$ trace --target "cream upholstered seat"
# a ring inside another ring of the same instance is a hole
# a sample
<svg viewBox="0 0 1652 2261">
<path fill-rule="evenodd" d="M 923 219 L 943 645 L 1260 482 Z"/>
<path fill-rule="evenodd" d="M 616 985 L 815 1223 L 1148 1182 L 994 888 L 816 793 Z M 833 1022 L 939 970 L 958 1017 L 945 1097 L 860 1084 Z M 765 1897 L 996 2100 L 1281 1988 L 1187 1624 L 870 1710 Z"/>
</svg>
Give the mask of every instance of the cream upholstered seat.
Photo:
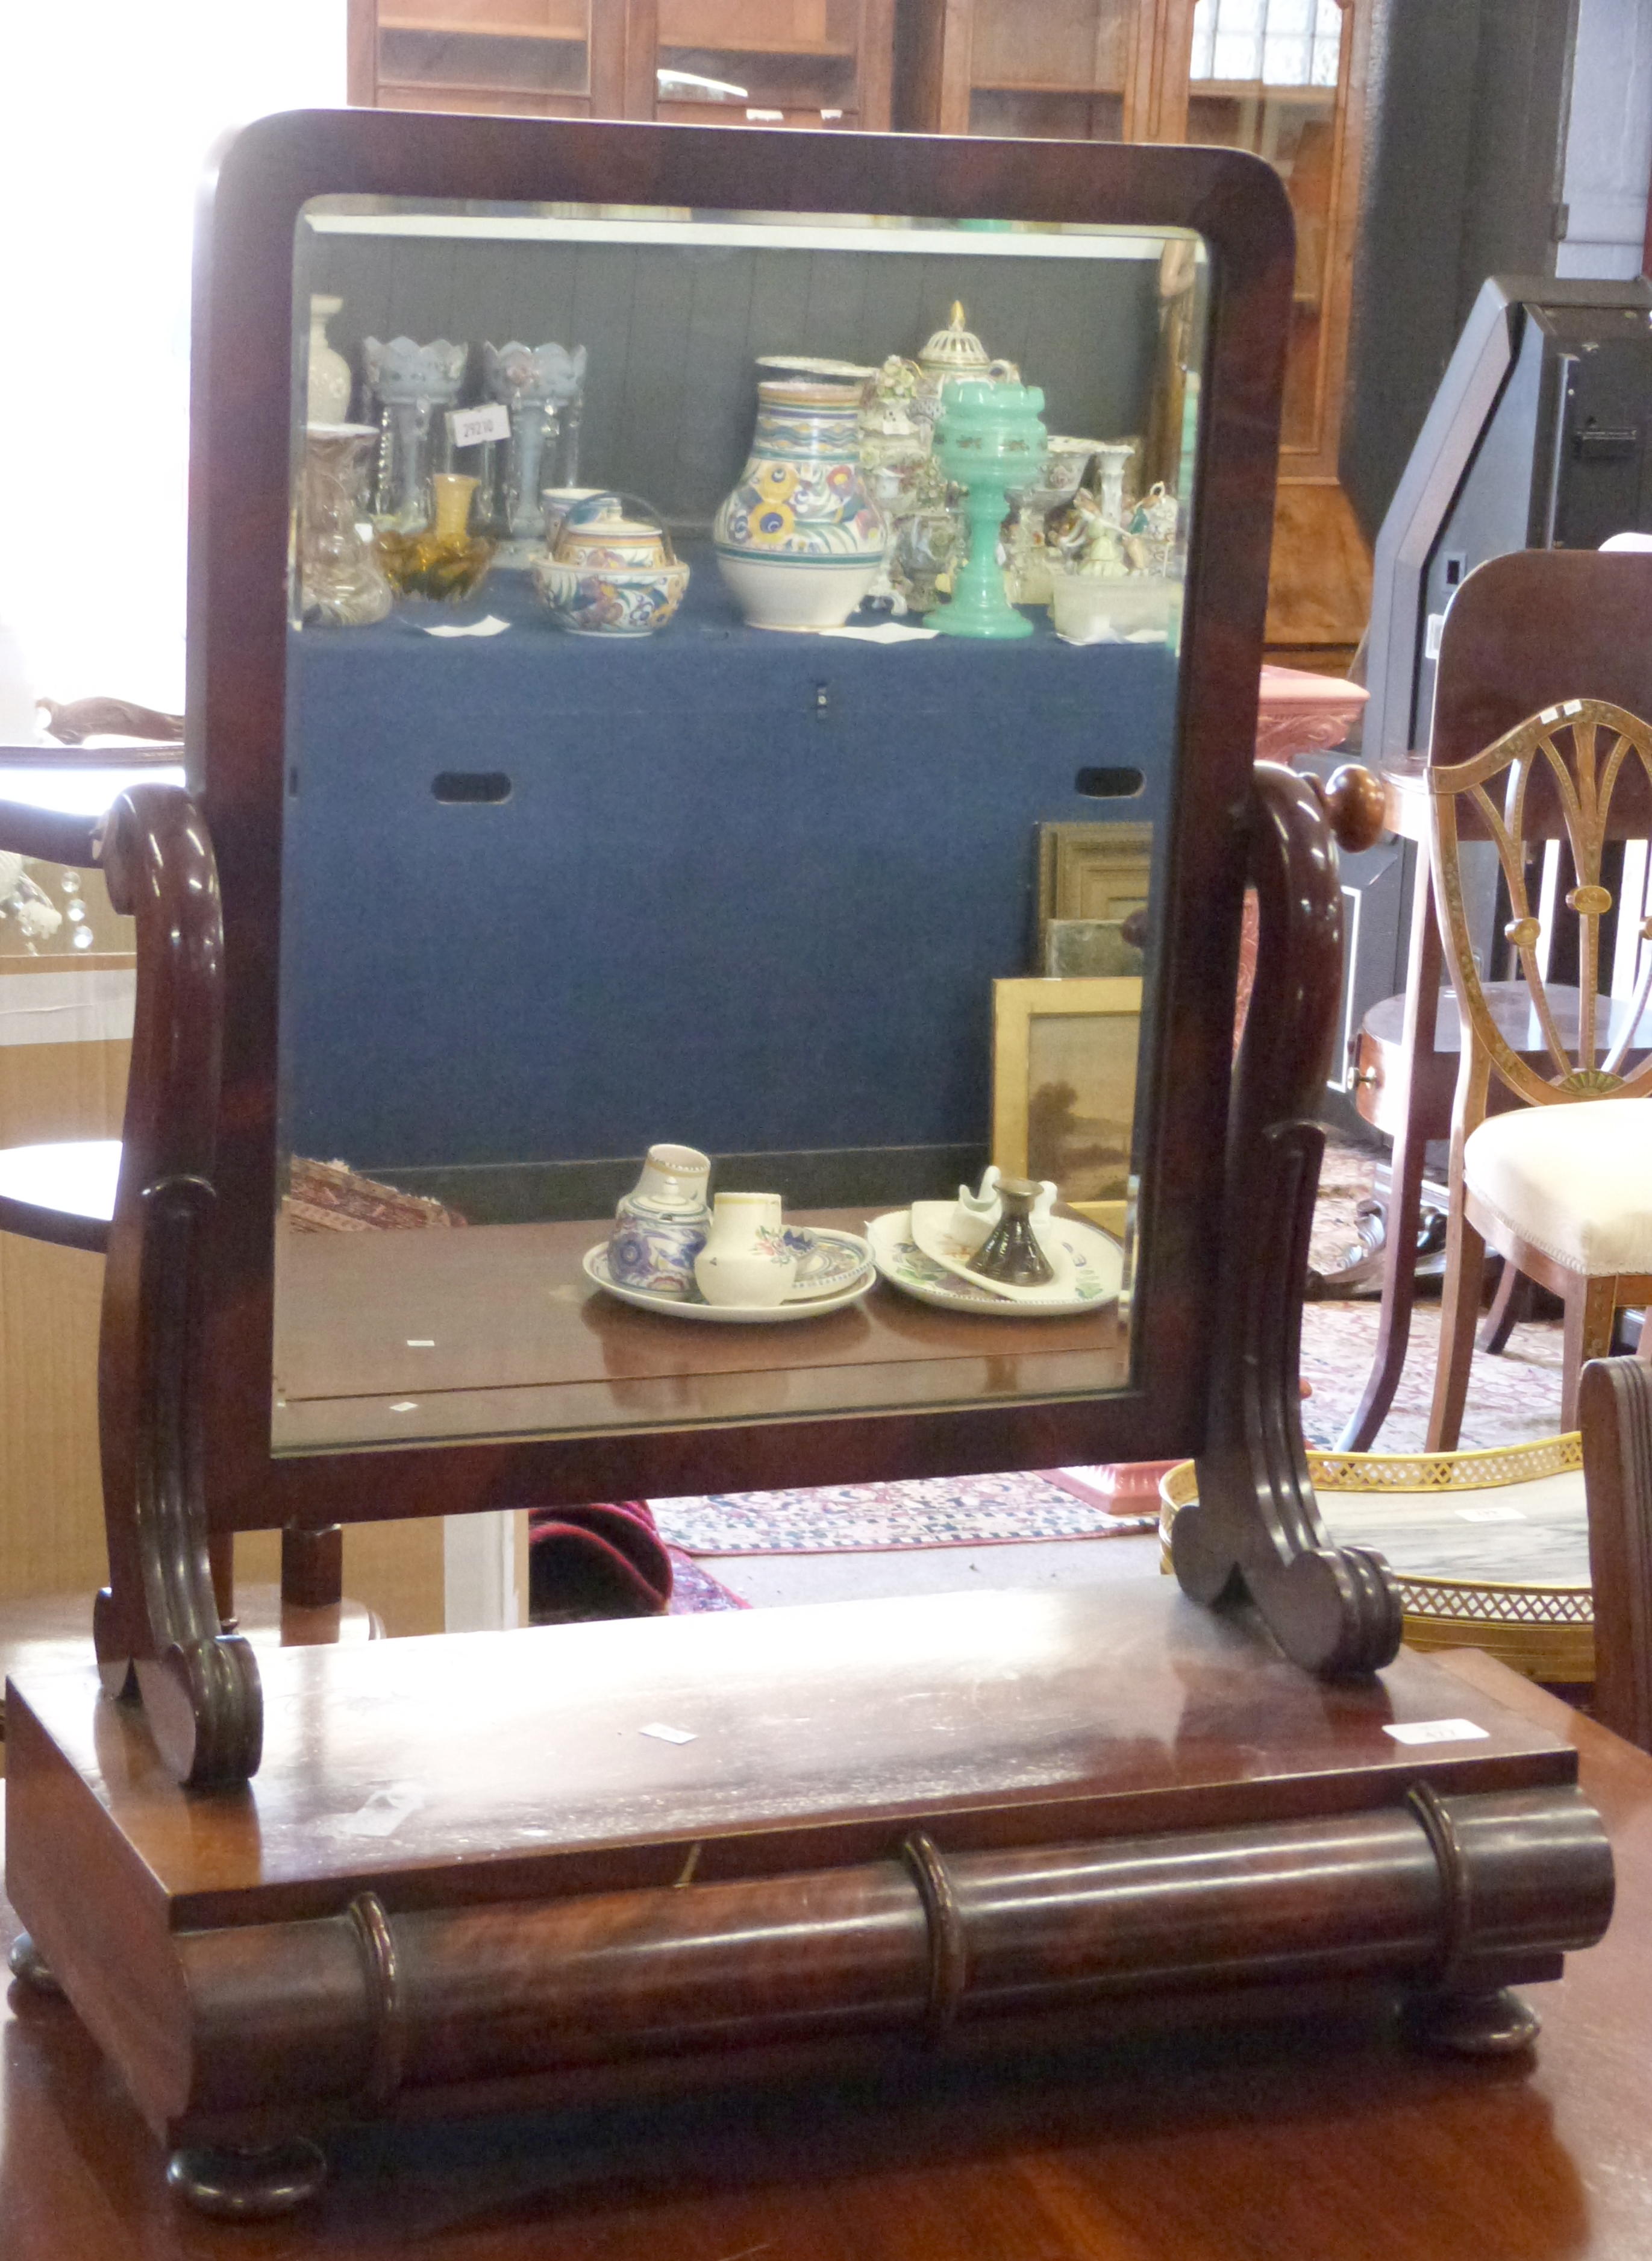
<svg viewBox="0 0 1652 2261">
<path fill-rule="evenodd" d="M 1491 1116 L 1468 1137 L 1463 1150 L 1462 1180 L 1477 1202 L 1514 1234 L 1571 1272 L 1591 1276 L 1652 1271 L 1652 1099 L 1604 1099 L 1561 1107 L 1541 1107 Z"/>
</svg>

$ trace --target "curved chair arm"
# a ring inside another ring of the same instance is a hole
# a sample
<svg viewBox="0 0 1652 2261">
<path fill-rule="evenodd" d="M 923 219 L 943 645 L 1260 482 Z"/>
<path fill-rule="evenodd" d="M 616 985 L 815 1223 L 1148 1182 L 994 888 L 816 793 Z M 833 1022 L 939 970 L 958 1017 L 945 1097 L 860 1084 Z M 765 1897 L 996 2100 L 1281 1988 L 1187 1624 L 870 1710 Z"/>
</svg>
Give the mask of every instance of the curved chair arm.
<svg viewBox="0 0 1652 2261">
<path fill-rule="evenodd" d="M 1578 1402 L 1587 1496 L 1596 1647 L 1595 1715 L 1606 1727 L 1652 1752 L 1652 1367 L 1636 1357 L 1591 1360 L 1583 1369 Z"/>
<path fill-rule="evenodd" d="M 0 851 L 81 869 L 93 868 L 99 865 L 106 818 L 85 816 L 0 799 Z"/>
</svg>

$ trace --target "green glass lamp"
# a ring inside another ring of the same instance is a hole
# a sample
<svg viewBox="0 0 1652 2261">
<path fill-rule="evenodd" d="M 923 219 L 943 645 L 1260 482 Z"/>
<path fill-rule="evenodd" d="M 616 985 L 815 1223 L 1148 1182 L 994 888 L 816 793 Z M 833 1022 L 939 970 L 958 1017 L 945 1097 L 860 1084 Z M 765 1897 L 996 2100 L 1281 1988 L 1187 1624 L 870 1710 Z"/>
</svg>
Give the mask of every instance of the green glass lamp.
<svg viewBox="0 0 1652 2261">
<path fill-rule="evenodd" d="M 1048 437 L 1041 418 L 1045 398 L 1041 390 L 1017 383 L 966 377 L 948 379 L 942 388 L 942 408 L 933 450 L 948 478 L 966 489 L 962 507 L 969 529 L 969 560 L 955 580 L 951 599 L 929 615 L 927 625 L 946 634 L 1005 639 L 1030 635 L 1033 623 L 1010 603 L 997 558 L 998 532 L 1005 515 L 1007 492 L 1036 484 L 1036 470 L 1048 453 Z"/>
</svg>

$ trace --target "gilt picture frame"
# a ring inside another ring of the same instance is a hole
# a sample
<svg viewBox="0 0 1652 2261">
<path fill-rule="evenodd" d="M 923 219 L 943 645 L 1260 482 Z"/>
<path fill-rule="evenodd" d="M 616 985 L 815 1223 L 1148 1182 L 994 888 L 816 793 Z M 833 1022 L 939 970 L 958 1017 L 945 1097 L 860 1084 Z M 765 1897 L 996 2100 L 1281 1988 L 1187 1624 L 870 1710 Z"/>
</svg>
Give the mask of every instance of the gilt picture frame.
<svg viewBox="0 0 1652 2261">
<path fill-rule="evenodd" d="M 993 983 L 992 1158 L 1004 1175 L 1054 1180 L 1064 1205 L 1105 1230 L 1123 1235 L 1132 1166 L 1131 1127 L 1134 1116 L 1143 984 L 1138 976 L 1066 979 L 1004 979 Z"/>
</svg>

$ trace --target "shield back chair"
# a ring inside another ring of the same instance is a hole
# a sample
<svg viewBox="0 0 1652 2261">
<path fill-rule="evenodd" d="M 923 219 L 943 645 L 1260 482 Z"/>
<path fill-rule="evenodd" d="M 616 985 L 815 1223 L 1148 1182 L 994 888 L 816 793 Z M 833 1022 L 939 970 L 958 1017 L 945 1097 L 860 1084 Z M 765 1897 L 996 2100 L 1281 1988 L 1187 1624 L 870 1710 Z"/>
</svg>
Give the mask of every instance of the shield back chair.
<svg viewBox="0 0 1652 2261">
<path fill-rule="evenodd" d="M 1567 550 L 1520 550 L 1492 559 L 1470 574 L 1446 614 L 1426 748 L 1384 771 L 1390 829 L 1418 845 L 1404 992 L 1372 1006 L 1362 1025 L 1352 1076 L 1360 1115 L 1393 1139 L 1391 1185 L 1385 1205 L 1381 1316 L 1377 1352 L 1359 1405 L 1339 1441 L 1342 1451 L 1369 1450 L 1376 1442 L 1404 1371 L 1413 1301 L 1427 1147 L 1448 1138 L 1461 1047 L 1455 1001 L 1441 986 L 1441 951 L 1427 846 L 1428 762 L 1462 763 L 1535 712 L 1582 695 L 1609 700 L 1637 714 L 1652 714 L 1652 556 Z M 1499 980 L 1484 986 L 1493 1010 L 1507 1016 L 1515 1043 L 1540 1072 L 1546 1056 L 1539 1030 L 1534 1050 L 1525 1041 L 1533 1030 L 1517 984 Z M 1489 1103 L 1496 1109 L 1513 1095 L 1494 1080 Z M 1549 996 L 1563 1005 L 1565 990 L 1551 980 Z M 1488 1328 L 1487 1348 L 1502 1346 Z"/>
<path fill-rule="evenodd" d="M 1606 842 L 1645 836 L 1652 826 L 1652 726 L 1609 702 L 1586 698 L 1544 709 L 1468 760 L 1430 766 L 1431 856 L 1443 949 L 1465 1028 L 1452 1126 L 1447 1274 L 1428 1450 L 1451 1450 L 1459 1436 L 1488 1244 L 1520 1271 L 1562 1296 L 1565 1312 L 1563 1425 L 1575 1426 L 1581 1365 L 1609 1350 L 1616 1310 L 1652 1299 L 1652 1059 L 1629 1066 L 1652 993 L 1652 918 L 1640 917 L 1639 976 L 1627 1000 L 1601 992 L 1602 922 L 1615 908 L 1612 889 L 1601 882 Z M 1548 1055 L 1538 1067 L 1516 1050 L 1488 998 L 1472 944 L 1459 850 L 1473 838 L 1493 842 L 1513 914 L 1504 930 L 1530 993 L 1531 1043 Z M 1578 977 L 1575 1012 L 1553 995 L 1546 980 L 1545 926 L 1529 899 L 1533 843 L 1563 840 L 1576 879 L 1565 899 L 1577 922 Z M 1491 1116 L 1487 1100 L 1494 1076 L 1523 1105 Z"/>
</svg>

